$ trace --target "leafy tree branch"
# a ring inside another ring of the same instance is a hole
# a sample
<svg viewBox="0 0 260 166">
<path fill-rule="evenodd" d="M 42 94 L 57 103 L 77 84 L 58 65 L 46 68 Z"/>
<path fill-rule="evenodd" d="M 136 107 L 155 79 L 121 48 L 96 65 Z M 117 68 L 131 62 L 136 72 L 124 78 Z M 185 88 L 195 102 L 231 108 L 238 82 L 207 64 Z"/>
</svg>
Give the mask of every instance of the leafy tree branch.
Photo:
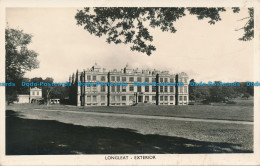
<svg viewBox="0 0 260 166">
<path fill-rule="evenodd" d="M 111 8 L 85 8 L 82 10 L 78 10 L 78 11 L 75 17 L 77 21 L 77 25 L 84 26 L 84 29 L 88 31 L 89 33 L 99 37 L 105 35 L 107 43 L 124 44 L 130 44 L 130 48 L 132 51 L 136 51 L 144 53 L 151 56 L 152 52 L 156 50 L 156 46 L 152 45 L 153 37 L 149 32 L 148 27 L 157 28 L 161 29 L 162 32 L 169 32 L 174 33 L 177 31 L 173 24 L 177 21 L 187 15 L 185 13 L 197 16 L 198 20 L 209 19 L 208 24 L 214 24 L 221 20 L 220 13 L 227 10 L 224 8 L 175 8 L 131 8 L 113 7 Z M 239 39 L 244 41 L 251 40 L 253 37 L 254 31 L 253 27 L 254 20 L 253 13 L 253 9 L 249 7 L 249 20 L 247 24 L 243 27 L 245 34 Z M 236 7 L 232 8 L 234 13 L 238 13 L 240 9 Z"/>
</svg>

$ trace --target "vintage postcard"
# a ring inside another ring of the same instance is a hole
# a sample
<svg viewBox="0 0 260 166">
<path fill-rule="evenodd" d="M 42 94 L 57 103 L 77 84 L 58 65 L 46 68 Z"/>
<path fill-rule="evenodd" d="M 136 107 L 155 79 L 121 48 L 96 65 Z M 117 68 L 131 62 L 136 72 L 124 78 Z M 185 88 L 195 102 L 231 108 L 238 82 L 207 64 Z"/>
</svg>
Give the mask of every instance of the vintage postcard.
<svg viewBox="0 0 260 166">
<path fill-rule="evenodd" d="M 1 27 L 0 31 L 1 53 L 0 67 L 1 147 L 0 165 L 260 165 L 260 135 L 260 117 L 259 113 L 260 96 L 259 11 L 260 1 L 171 1 L 136 1 L 82 1 L 58 0 L 54 1 L 0 0 Z"/>
</svg>

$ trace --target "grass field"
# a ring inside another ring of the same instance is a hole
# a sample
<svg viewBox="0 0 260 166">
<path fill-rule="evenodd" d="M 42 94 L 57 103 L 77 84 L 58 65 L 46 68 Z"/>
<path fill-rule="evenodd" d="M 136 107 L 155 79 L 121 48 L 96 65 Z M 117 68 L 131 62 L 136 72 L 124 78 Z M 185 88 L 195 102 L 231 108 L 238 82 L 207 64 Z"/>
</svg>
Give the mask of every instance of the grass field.
<svg viewBox="0 0 260 166">
<path fill-rule="evenodd" d="M 183 106 L 155 106 L 133 107 L 129 106 L 123 107 L 89 107 L 85 108 L 60 105 L 53 105 L 49 106 L 41 105 L 23 104 L 19 105 L 6 106 L 6 155 L 26 155 L 49 154 L 144 154 L 155 153 L 159 154 L 172 153 L 253 153 L 253 125 L 249 124 L 233 124 L 197 121 L 196 122 L 171 120 L 132 118 L 126 117 L 125 114 L 165 116 L 188 117 L 204 119 L 228 119 L 232 121 L 253 121 L 253 106 L 217 106 L 205 105 Z M 90 115 L 83 112 L 101 112 L 100 115 Z M 122 117 L 113 116 L 114 113 L 121 113 Z M 111 112 L 111 115 L 102 115 L 102 112 Z M 65 110 L 78 112 L 80 113 L 68 112 L 61 112 Z"/>
<path fill-rule="evenodd" d="M 242 105 L 198 105 L 176 106 L 139 106 L 141 107 L 135 106 L 109 106 L 111 107 L 104 106 L 94 107 L 96 106 L 88 107 L 81 107 L 61 105 L 52 105 L 48 106 L 44 105 L 20 104 L 15 105 L 16 108 L 23 109 L 38 109 L 36 108 L 45 109 L 67 110 L 74 111 L 99 112 L 128 114 L 147 115 L 161 116 L 180 117 L 188 118 L 207 119 L 220 119 L 225 120 L 248 121 L 253 121 L 253 110 L 254 108 L 252 104 L 252 100 L 242 102 L 248 102 L 248 106 Z"/>
</svg>

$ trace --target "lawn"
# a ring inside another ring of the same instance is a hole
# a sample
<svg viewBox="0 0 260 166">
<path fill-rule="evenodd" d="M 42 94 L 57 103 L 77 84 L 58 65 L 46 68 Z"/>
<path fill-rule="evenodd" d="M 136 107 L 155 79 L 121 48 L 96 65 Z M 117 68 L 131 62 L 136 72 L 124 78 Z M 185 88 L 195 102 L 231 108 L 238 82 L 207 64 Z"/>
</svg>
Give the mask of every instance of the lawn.
<svg viewBox="0 0 260 166">
<path fill-rule="evenodd" d="M 206 122 L 177 121 L 173 120 L 150 119 L 130 118 L 124 116 L 123 114 L 128 114 L 158 116 L 185 117 L 201 119 L 217 119 L 237 121 L 253 121 L 253 106 L 252 101 L 243 101 L 236 105 L 199 105 L 177 106 L 118 106 L 84 107 L 80 107 L 65 105 L 52 105 L 14 104 L 6 107 L 6 155 L 26 155 L 49 154 L 142 154 L 157 153 L 159 154 L 168 153 L 249 153 L 253 152 L 253 125 L 233 124 Z M 87 112 L 112 113 L 122 114 L 121 118 L 114 116 L 106 115 L 106 116 L 82 114 L 76 114 L 72 112 L 48 111 L 49 110 L 63 110 L 79 112 Z"/>
<path fill-rule="evenodd" d="M 63 154 L 153 154 L 196 153 L 253 153 L 253 125 L 233 124 L 206 122 L 194 122 L 169 120 L 151 119 L 129 118 L 123 116 L 119 118 L 114 116 L 108 116 L 90 115 L 82 113 L 77 113 L 54 111 L 35 110 L 28 108 L 25 110 L 18 110 L 17 107 L 15 111 L 11 110 L 6 110 L 6 155 L 30 155 Z"/>
<path fill-rule="evenodd" d="M 252 122 L 253 120 L 254 111 L 253 110 L 254 108 L 252 104 L 242 105 L 198 105 L 176 106 L 156 106 L 152 105 L 146 106 L 105 106 L 98 106 L 80 107 L 64 105 L 52 105 L 48 106 L 44 105 L 22 104 L 15 104 L 17 105 L 7 106 L 8 109 L 39 109 L 43 109 L 66 110 L 75 111 L 96 112 L 100 112 L 126 114 L 149 115 L 158 116 L 181 117 L 187 118 L 208 119 L 234 120 L 235 121 L 248 121 Z M 251 101 L 244 101 L 248 103 Z M 252 99 L 251 102 L 252 103 Z"/>
</svg>

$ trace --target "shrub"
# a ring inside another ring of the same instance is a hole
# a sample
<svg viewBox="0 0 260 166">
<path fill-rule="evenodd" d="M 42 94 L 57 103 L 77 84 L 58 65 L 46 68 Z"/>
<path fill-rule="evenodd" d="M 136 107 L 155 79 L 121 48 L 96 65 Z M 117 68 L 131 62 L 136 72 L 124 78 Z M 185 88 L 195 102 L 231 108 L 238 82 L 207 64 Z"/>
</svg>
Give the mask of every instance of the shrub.
<svg viewBox="0 0 260 166">
<path fill-rule="evenodd" d="M 232 101 L 227 101 L 226 104 L 236 104 L 238 102 Z"/>
</svg>

